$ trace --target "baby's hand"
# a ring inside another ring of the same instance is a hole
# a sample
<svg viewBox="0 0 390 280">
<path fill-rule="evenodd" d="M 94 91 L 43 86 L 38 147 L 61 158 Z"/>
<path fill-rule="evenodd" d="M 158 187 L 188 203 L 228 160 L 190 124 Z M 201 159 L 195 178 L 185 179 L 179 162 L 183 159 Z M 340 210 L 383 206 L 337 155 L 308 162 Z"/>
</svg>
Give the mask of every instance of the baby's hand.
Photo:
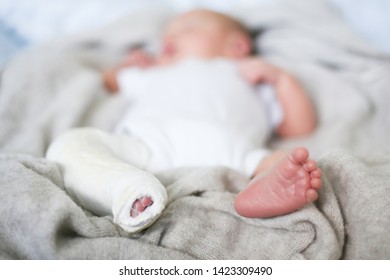
<svg viewBox="0 0 390 280">
<path fill-rule="evenodd" d="M 131 67 L 135 67 L 146 68 L 151 66 L 155 64 L 155 60 L 152 56 L 141 49 L 133 49 L 128 55 L 123 62 L 113 69 L 105 70 L 102 75 L 103 83 L 105 88 L 111 93 L 117 93 L 119 89 L 117 79 L 117 75 L 120 70 L 124 68 Z"/>
<path fill-rule="evenodd" d="M 280 75 L 280 74 L 284 72 L 280 69 L 268 63 L 262 59 L 257 57 L 249 57 L 251 58 L 246 58 L 238 61 L 238 68 L 240 73 L 243 77 L 247 81 L 252 84 L 256 84 L 264 82 L 274 84 Z"/>
<path fill-rule="evenodd" d="M 153 57 L 148 53 L 141 49 L 135 49 L 131 51 L 130 52 L 121 66 L 124 67 L 129 67 L 133 66 L 135 67 L 146 68 L 154 65 L 155 63 L 155 58 Z"/>
<path fill-rule="evenodd" d="M 112 94 L 117 93 L 119 89 L 116 77 L 117 73 L 117 69 L 111 69 L 103 72 L 102 77 L 104 87 L 107 89 L 110 94 Z"/>
</svg>

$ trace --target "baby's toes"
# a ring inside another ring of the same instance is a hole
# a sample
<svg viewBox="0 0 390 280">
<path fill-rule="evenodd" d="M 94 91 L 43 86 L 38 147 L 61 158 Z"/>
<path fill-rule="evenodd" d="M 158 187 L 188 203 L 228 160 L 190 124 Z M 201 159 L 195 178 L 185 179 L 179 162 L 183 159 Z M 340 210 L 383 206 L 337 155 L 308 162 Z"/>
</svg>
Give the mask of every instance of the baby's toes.
<svg viewBox="0 0 390 280">
<path fill-rule="evenodd" d="M 319 178 L 311 178 L 310 182 L 311 188 L 316 189 L 314 190 L 318 190 L 321 186 L 322 184 L 322 180 Z"/>
<path fill-rule="evenodd" d="M 304 171 L 311 172 L 317 169 L 317 165 L 315 161 L 313 160 L 309 160 L 303 164 L 303 168 L 306 170 Z"/>
<path fill-rule="evenodd" d="M 312 202 L 313 202 L 318 199 L 318 194 L 316 190 L 312 189 L 308 189 L 306 192 L 306 196 L 307 202 L 311 203 Z"/>
<path fill-rule="evenodd" d="M 138 199 L 133 203 L 132 208 L 130 212 L 130 216 L 134 218 L 141 214 L 144 211 L 145 207 L 142 202 Z"/>
<path fill-rule="evenodd" d="M 148 197 L 143 197 L 140 199 L 140 203 L 141 202 L 143 206 L 147 207 L 152 205 L 153 203 L 153 201 L 150 197 L 146 196 Z"/>
<path fill-rule="evenodd" d="M 145 209 L 153 204 L 153 200 L 148 196 L 144 196 L 146 197 L 141 197 L 140 199 L 136 199 L 132 206 L 132 208 L 130 211 L 130 216 L 134 218 L 141 214 Z"/>
<path fill-rule="evenodd" d="M 320 178 L 322 174 L 322 173 L 321 169 L 318 168 L 310 172 L 311 179 L 312 178 Z"/>
</svg>

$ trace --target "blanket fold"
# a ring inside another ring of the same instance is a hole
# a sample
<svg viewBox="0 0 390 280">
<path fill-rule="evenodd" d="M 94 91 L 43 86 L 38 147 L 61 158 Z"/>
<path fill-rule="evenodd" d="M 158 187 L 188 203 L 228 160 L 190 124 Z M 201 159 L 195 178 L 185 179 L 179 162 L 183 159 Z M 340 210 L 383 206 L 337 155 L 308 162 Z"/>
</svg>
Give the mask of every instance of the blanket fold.
<svg viewBox="0 0 390 280">
<path fill-rule="evenodd" d="M 368 156 L 364 159 L 359 158 L 343 150 L 335 150 L 325 154 L 321 159 L 320 163 L 324 173 L 331 184 L 332 184 L 343 219 L 344 227 L 346 232 L 345 247 L 343 254 L 344 259 L 390 259 L 390 249 L 388 232 L 390 228 L 390 211 L 389 207 L 390 203 L 390 186 L 389 182 L 390 168 L 390 157 L 385 155 L 381 156 L 369 157 Z"/>
</svg>

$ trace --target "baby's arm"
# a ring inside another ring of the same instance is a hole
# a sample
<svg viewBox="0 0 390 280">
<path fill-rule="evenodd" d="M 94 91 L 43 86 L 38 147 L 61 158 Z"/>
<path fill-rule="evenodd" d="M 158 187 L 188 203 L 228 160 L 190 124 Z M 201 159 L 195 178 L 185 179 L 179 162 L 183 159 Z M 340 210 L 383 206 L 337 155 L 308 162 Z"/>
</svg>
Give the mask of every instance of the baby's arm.
<svg viewBox="0 0 390 280">
<path fill-rule="evenodd" d="M 309 97 L 296 79 L 283 70 L 272 65 L 259 58 L 247 58 L 239 62 L 239 69 L 244 78 L 254 85 L 263 82 L 272 84 L 274 86 L 278 101 L 280 102 L 284 115 L 284 119 L 277 129 L 277 133 L 284 138 L 296 137 L 303 136 L 313 131 L 317 123 L 317 118 L 314 107 Z"/>
<path fill-rule="evenodd" d="M 123 69 L 129 67 L 137 67 L 144 68 L 149 67 L 155 64 L 155 59 L 147 53 L 140 49 L 136 49 L 131 51 L 123 63 L 120 64 L 114 68 L 103 71 L 102 76 L 103 83 L 105 87 L 110 93 L 114 93 L 118 92 L 119 88 L 117 77 L 118 72 Z"/>
</svg>

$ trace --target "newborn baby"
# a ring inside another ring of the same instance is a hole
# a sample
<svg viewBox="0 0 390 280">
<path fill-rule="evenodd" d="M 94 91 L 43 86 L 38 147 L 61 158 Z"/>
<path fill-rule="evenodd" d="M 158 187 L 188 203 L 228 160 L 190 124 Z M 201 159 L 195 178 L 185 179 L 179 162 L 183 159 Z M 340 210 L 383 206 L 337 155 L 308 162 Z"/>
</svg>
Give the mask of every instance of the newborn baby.
<svg viewBox="0 0 390 280">
<path fill-rule="evenodd" d="M 68 132 L 53 143 L 48 152 L 48 158 L 58 162 L 64 170 L 64 179 L 69 191 L 87 208 L 98 214 L 113 214 L 115 221 L 128 231 L 137 231 L 150 225 L 163 211 L 166 201 L 166 190 L 151 173 L 178 167 L 223 165 L 246 173 L 252 179 L 246 189 L 237 195 L 234 207 L 241 216 L 262 218 L 285 214 L 297 210 L 318 198 L 317 191 L 321 185 L 321 171 L 310 157 L 306 148 L 298 148 L 288 153 L 278 151 L 271 153 L 263 148 L 270 134 L 275 132 L 281 137 L 296 137 L 308 134 L 316 127 L 316 116 L 312 103 L 300 85 L 291 75 L 257 57 L 250 57 L 252 45 L 249 34 L 242 25 L 230 17 L 206 10 L 196 10 L 177 17 L 170 22 L 165 30 L 160 53 L 155 58 L 141 50 L 132 51 L 124 63 L 103 73 L 105 87 L 111 92 L 119 92 L 130 99 L 130 109 L 116 129 L 116 135 L 92 129 L 79 129 Z M 97 174 L 100 181 L 85 180 L 85 174 L 89 172 Z M 109 184 L 112 179 L 115 183 Z"/>
</svg>

